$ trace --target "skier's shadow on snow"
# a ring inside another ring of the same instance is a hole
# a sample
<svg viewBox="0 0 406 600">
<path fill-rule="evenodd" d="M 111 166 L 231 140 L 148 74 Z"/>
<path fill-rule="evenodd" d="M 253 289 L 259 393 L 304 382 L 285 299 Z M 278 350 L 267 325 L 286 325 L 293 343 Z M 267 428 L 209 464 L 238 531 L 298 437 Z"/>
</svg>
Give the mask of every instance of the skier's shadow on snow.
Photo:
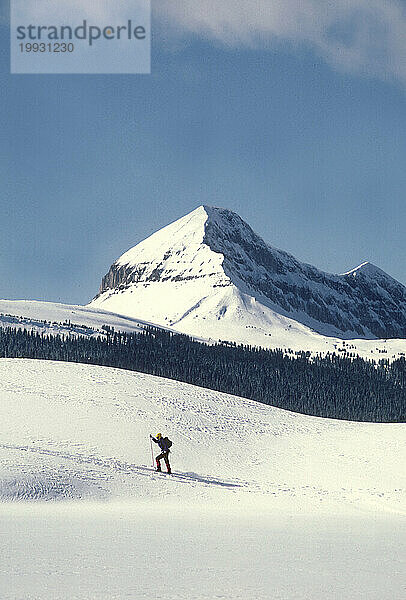
<svg viewBox="0 0 406 600">
<path fill-rule="evenodd" d="M 129 474 L 134 472 L 147 477 L 151 473 L 157 474 L 154 468 L 126 463 L 113 458 L 107 459 L 99 458 L 95 456 L 84 455 L 79 453 L 75 454 L 67 452 L 34 446 L 21 446 L 17 445 L 0 443 L 0 449 L 14 450 L 21 451 L 60 458 L 71 461 L 77 464 L 91 464 L 106 469 Z M 186 473 L 172 473 L 169 477 L 185 483 L 190 482 L 196 482 L 208 485 L 215 485 L 230 488 L 242 487 L 242 484 L 222 481 L 211 477 L 204 477 L 192 472 Z M 162 475 L 166 476 L 163 471 Z"/>
<path fill-rule="evenodd" d="M 215 485 L 223 487 L 233 488 L 242 487 L 242 484 L 222 481 L 218 479 L 209 477 L 204 477 L 200 475 L 193 472 L 181 473 L 176 472 L 167 476 L 184 482 L 195 482 L 202 483 L 208 485 Z M 136 469 L 139 470 L 147 471 L 151 473 L 156 473 L 156 470 L 152 468 L 137 466 Z M 165 472 L 162 472 L 163 475 L 166 475 Z"/>
</svg>

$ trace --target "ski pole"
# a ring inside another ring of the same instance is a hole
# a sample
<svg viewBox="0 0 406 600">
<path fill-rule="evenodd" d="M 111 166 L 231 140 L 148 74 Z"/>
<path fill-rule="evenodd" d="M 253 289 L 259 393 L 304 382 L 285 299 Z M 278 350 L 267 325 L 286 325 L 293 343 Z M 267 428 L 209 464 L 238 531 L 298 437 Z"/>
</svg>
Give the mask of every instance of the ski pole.
<svg viewBox="0 0 406 600">
<path fill-rule="evenodd" d="M 152 467 L 154 467 L 154 457 L 153 452 L 152 439 L 150 435 L 151 454 L 152 460 Z"/>
</svg>

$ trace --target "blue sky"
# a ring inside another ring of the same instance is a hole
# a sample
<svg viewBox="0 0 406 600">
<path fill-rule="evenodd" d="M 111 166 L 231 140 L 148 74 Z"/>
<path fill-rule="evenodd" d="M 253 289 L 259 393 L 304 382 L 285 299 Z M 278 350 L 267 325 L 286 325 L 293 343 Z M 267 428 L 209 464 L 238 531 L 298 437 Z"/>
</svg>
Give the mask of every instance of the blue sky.
<svg viewBox="0 0 406 600">
<path fill-rule="evenodd" d="M 0 231 L 0 297 L 86 303 L 97 293 L 101 278 L 119 255 L 156 230 L 204 203 L 234 209 L 267 241 L 328 272 L 344 272 L 368 259 L 406 285 L 406 64 L 406 19 L 404 6 L 395 0 L 382 3 L 353 0 L 354 11 L 348 12 L 348 1 L 285 0 L 266 3 L 268 9 L 259 15 L 257 0 L 227 2 L 163 0 L 153 8 L 152 75 L 10 75 L 7 24 L 1 24 L 0 63 L 0 172 L 2 184 Z"/>
</svg>

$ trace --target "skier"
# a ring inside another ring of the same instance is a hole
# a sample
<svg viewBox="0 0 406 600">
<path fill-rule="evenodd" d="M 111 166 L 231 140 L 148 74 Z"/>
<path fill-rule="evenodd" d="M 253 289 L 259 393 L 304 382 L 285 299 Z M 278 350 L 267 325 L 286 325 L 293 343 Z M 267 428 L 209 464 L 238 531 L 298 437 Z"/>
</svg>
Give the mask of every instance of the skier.
<svg viewBox="0 0 406 600">
<path fill-rule="evenodd" d="M 162 451 L 163 452 L 156 457 L 157 472 L 161 472 L 161 465 L 160 463 L 161 459 L 164 459 L 167 469 L 168 474 L 171 474 L 171 469 L 169 461 L 169 457 L 170 447 L 172 443 L 167 437 L 163 437 L 161 433 L 158 433 L 155 439 L 150 433 L 150 439 L 159 445 L 159 446 Z"/>
</svg>

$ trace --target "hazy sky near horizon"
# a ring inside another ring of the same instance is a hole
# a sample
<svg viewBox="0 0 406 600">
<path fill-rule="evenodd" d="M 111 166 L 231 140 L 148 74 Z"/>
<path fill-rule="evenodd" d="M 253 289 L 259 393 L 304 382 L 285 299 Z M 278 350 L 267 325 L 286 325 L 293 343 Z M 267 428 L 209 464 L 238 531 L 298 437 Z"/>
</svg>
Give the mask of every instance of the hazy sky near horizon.
<svg viewBox="0 0 406 600">
<path fill-rule="evenodd" d="M 204 203 L 236 210 L 266 241 L 325 271 L 343 273 L 368 259 L 406 285 L 406 7 L 398 0 L 353 0 L 276 0 L 271 2 L 230 0 L 222 4 L 212 0 L 153 0 L 152 75 L 9 75 L 8 26 L 4 0 L 0 0 L 0 101 L 0 172 L 2 184 L 0 231 L 0 298 L 36 299 L 85 304 L 97 293 L 101 278 L 119 255 L 158 229 Z"/>
</svg>

